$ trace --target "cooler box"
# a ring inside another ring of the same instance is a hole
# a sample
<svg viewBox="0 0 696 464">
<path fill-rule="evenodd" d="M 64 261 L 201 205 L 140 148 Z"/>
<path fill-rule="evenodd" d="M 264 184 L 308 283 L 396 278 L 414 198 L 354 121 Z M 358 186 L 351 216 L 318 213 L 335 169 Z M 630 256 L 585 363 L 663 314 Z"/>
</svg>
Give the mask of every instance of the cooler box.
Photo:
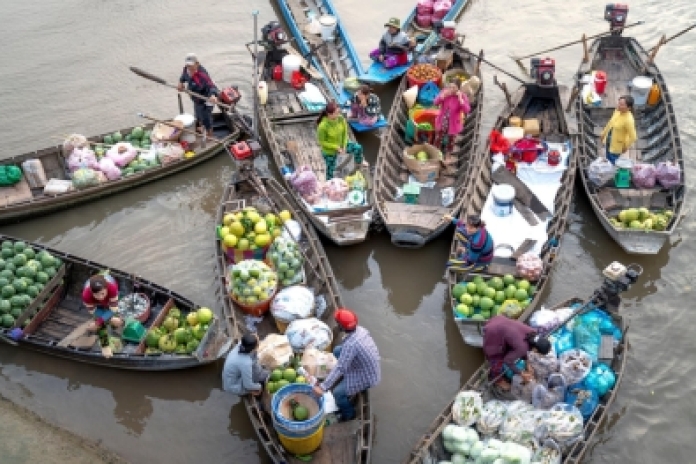
<svg viewBox="0 0 696 464">
<path fill-rule="evenodd" d="M 540 134 L 540 124 L 538 119 L 533 118 L 531 119 L 525 119 L 523 122 L 524 135 L 528 135 L 537 136 Z"/>
</svg>

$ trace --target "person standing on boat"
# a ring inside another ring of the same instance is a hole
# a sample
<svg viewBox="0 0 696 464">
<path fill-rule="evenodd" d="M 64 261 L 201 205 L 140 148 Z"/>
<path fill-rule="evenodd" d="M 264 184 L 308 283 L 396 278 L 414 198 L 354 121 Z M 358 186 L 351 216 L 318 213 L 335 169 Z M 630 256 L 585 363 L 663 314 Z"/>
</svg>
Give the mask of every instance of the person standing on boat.
<svg viewBox="0 0 696 464">
<path fill-rule="evenodd" d="M 339 154 L 345 153 L 348 142 L 348 125 L 346 120 L 341 113 L 339 106 L 334 102 L 329 102 L 317 120 L 318 127 L 317 132 L 317 138 L 321 148 L 321 151 L 326 163 L 326 180 L 332 179 L 336 164 L 336 159 Z"/>
<path fill-rule="evenodd" d="M 334 317 L 340 330 L 346 334 L 341 345 L 337 346 L 333 351 L 334 355 L 337 359 L 337 364 L 322 383 L 314 387 L 314 392 L 321 397 L 327 391 L 332 390 L 342 421 L 353 420 L 356 415 L 355 408 L 350 398 L 379 384 L 381 380 L 381 371 L 379 351 L 374 341 L 366 329 L 358 325 L 357 315 L 349 309 L 341 308 L 336 311 Z"/>
<path fill-rule="evenodd" d="M 614 165 L 619 158 L 623 153 L 627 152 L 637 139 L 634 118 L 632 112 L 634 105 L 634 100 L 632 96 L 626 95 L 620 97 L 616 109 L 608 123 L 603 130 L 600 138 L 606 147 L 606 158 Z"/>
<path fill-rule="evenodd" d="M 213 136 L 212 121 L 212 113 L 214 105 L 217 103 L 218 89 L 205 68 L 201 66 L 195 54 L 189 53 L 186 57 L 185 62 L 185 66 L 179 79 L 178 90 L 183 92 L 185 84 L 188 84 L 188 90 L 195 93 L 205 96 L 207 100 L 191 96 L 194 106 L 194 112 L 200 132 L 209 136 Z"/>
<path fill-rule="evenodd" d="M 519 374 L 525 383 L 533 379 L 533 372 L 529 370 L 522 371 L 516 365 L 517 359 L 526 359 L 528 351 L 533 350 L 545 356 L 551 351 L 551 345 L 548 339 L 539 335 L 533 328 L 519 321 L 500 315 L 493 317 L 485 324 L 483 334 L 483 350 L 490 367 L 489 380 L 494 381 L 499 388 L 506 391 L 510 389 L 510 383 L 503 378 L 504 366 L 515 374 Z"/>
<path fill-rule="evenodd" d="M 409 38 L 401 29 L 400 20 L 394 16 L 384 25 L 387 29 L 383 35 L 379 43 L 379 47 L 371 52 L 369 56 L 372 60 L 383 63 L 385 68 L 389 69 L 408 63 L 408 52 L 415 47 L 415 41 Z"/>
<path fill-rule="evenodd" d="M 107 324 L 115 328 L 119 328 L 123 325 L 123 321 L 115 315 L 119 312 L 118 303 L 118 284 L 114 278 L 108 273 L 94 275 L 88 279 L 83 288 L 82 296 L 82 300 L 89 313 L 95 319 L 87 330 L 98 333 L 103 355 L 110 358 L 112 354 L 110 347 Z"/>
<path fill-rule="evenodd" d="M 239 396 L 249 395 L 257 396 L 262 393 L 264 384 L 268 378 L 269 372 L 260 366 L 257 359 L 257 352 L 258 338 L 256 334 L 245 334 L 240 341 L 227 356 L 224 366 L 222 376 L 224 390 Z"/>
<path fill-rule="evenodd" d="M 480 215 L 468 215 L 466 222 L 445 214 L 444 219 L 452 222 L 456 227 L 455 237 L 457 240 L 458 245 L 456 249 L 457 259 L 449 261 L 448 265 L 469 268 L 483 269 L 492 261 L 494 254 L 494 243 L 493 238 L 486 228 L 485 222 L 481 220 Z"/>
<path fill-rule="evenodd" d="M 351 102 L 351 110 L 350 119 L 359 121 L 362 125 L 370 126 L 374 125 L 377 121 L 381 112 L 381 109 L 379 97 L 373 93 L 371 88 L 368 84 L 363 84 L 354 95 Z"/>
<path fill-rule="evenodd" d="M 437 148 L 442 150 L 443 155 L 448 154 L 452 152 L 455 138 L 462 130 L 465 116 L 471 111 L 470 105 L 466 94 L 460 91 L 460 84 L 457 79 L 453 82 L 449 82 L 446 86 L 434 100 L 434 104 L 440 107 L 438 115 L 435 122 L 436 135 L 434 144 Z"/>
</svg>

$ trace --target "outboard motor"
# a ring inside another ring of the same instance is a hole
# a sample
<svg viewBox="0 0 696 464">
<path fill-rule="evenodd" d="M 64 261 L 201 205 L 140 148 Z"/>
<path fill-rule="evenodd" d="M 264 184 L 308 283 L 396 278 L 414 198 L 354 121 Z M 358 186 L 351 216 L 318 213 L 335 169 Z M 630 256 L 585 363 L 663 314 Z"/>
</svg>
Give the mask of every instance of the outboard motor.
<svg viewBox="0 0 696 464">
<path fill-rule="evenodd" d="M 230 86 L 221 90 L 220 94 L 220 98 L 222 101 L 224 103 L 231 106 L 235 105 L 239 102 L 241 98 L 241 94 L 239 91 L 238 86 Z"/>
<path fill-rule="evenodd" d="M 540 87 L 552 87 L 556 86 L 555 73 L 555 60 L 547 57 L 543 59 L 533 58 L 530 61 L 530 77 L 536 80 L 537 85 Z"/>
<path fill-rule="evenodd" d="M 287 35 L 278 21 L 270 21 L 267 25 L 263 27 L 261 31 L 262 35 L 262 40 L 267 43 L 269 47 L 276 48 L 283 44 L 288 43 L 288 37 Z"/>
<path fill-rule="evenodd" d="M 601 287 L 595 291 L 593 298 L 595 302 L 606 307 L 607 311 L 618 312 L 621 302 L 620 294 L 628 290 L 638 279 L 643 271 L 642 266 L 635 264 L 625 266 L 615 261 L 607 267 L 603 272 L 605 279 Z"/>
<path fill-rule="evenodd" d="M 606 4 L 605 10 L 604 19 L 610 23 L 610 30 L 612 31 L 612 35 L 621 35 L 623 31 L 623 28 L 626 24 L 627 16 L 629 9 L 627 4 Z"/>
</svg>

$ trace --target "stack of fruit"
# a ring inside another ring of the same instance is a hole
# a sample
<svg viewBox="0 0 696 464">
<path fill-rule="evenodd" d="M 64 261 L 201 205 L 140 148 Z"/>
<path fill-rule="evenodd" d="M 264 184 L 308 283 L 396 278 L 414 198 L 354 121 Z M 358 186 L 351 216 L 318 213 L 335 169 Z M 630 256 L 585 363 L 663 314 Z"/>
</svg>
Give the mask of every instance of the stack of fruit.
<svg viewBox="0 0 696 464">
<path fill-rule="evenodd" d="M 528 306 L 536 290 L 526 279 L 517 280 L 511 274 L 503 277 L 494 277 L 486 281 L 480 276 L 476 276 L 469 282 L 459 282 L 452 289 L 452 294 L 454 313 L 456 319 L 487 320 L 501 313 L 501 305 L 508 300 L 516 300 L 522 309 Z"/>
<path fill-rule="evenodd" d="M 277 286 L 277 275 L 270 267 L 263 262 L 258 260 L 245 260 L 233 265 L 229 281 L 230 283 L 229 290 L 234 300 L 244 305 L 255 305 L 269 300 L 275 293 Z"/>
<path fill-rule="evenodd" d="M 40 293 L 62 265 L 62 261 L 44 250 L 37 252 L 22 241 L 13 242 L 9 240 L 4 240 L 1 245 L 0 254 L 0 325 L 5 328 L 11 328 L 24 311 Z M 36 308 L 24 321 L 24 326 L 29 324 L 40 308 Z"/>
<path fill-rule="evenodd" d="M 298 247 L 298 243 L 293 240 L 280 236 L 275 239 L 269 250 L 268 256 L 276 271 L 278 280 L 286 287 L 299 283 L 303 280 L 303 267 L 304 259 L 302 254 Z"/>
<path fill-rule="evenodd" d="M 671 210 L 665 210 L 658 212 L 652 212 L 643 207 L 641 208 L 632 208 L 623 210 L 615 217 L 609 219 L 614 228 L 619 229 L 625 229 L 651 231 L 665 231 L 674 214 Z"/>
<path fill-rule="evenodd" d="M 200 342 L 208 331 L 209 325 L 213 319 L 213 312 L 208 308 L 202 307 L 197 310 L 185 314 L 176 307 L 172 307 L 160 327 L 150 329 L 145 337 L 146 353 L 150 354 L 163 353 L 186 355 L 190 355 L 197 349 Z"/>
<path fill-rule="evenodd" d="M 272 371 L 266 386 L 268 393 L 272 395 L 284 386 L 294 383 L 304 384 L 308 382 L 306 380 L 303 376 L 299 376 L 294 368 L 290 367 L 284 369 L 278 368 Z"/>
<path fill-rule="evenodd" d="M 279 237 L 282 233 L 282 224 L 291 218 L 291 214 L 285 210 L 280 212 L 278 216 L 270 213 L 263 216 L 253 207 L 246 207 L 241 211 L 224 214 L 222 225 L 218 225 L 218 236 L 222 242 L 221 246 L 229 258 L 235 263 L 240 260 L 237 252 L 241 252 L 245 259 L 252 257 L 263 260 L 266 251 L 274 238 Z M 243 254 L 248 251 L 255 252 L 250 256 Z"/>
</svg>

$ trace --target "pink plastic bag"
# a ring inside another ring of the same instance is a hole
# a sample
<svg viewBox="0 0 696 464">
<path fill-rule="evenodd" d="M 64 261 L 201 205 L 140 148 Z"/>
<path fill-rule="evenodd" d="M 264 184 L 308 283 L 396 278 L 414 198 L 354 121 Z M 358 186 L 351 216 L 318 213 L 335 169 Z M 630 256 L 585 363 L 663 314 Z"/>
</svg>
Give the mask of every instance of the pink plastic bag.
<svg viewBox="0 0 696 464">
<path fill-rule="evenodd" d="M 521 255 L 518 259 L 516 265 L 517 272 L 521 277 L 530 281 L 534 281 L 538 280 L 543 270 L 543 262 L 538 256 L 531 252 L 528 252 Z"/>
<path fill-rule="evenodd" d="M 324 188 L 324 192 L 327 196 L 329 200 L 339 202 L 343 201 L 346 199 L 349 189 L 348 184 L 342 179 L 338 178 L 334 178 L 328 181 L 327 181 Z"/>
<path fill-rule="evenodd" d="M 671 188 L 680 185 L 681 181 L 681 171 L 679 166 L 672 162 L 659 162 L 656 168 L 656 178 L 662 187 L 667 188 Z"/>
<path fill-rule="evenodd" d="M 432 26 L 432 20 L 433 18 L 431 14 L 424 14 L 418 13 L 416 17 L 416 22 L 419 27 L 426 28 L 431 28 Z"/>
<path fill-rule="evenodd" d="M 432 20 L 442 20 L 447 14 L 450 10 L 452 6 L 451 2 L 447 0 L 441 0 L 434 3 Z"/>
<path fill-rule="evenodd" d="M 417 4 L 417 14 L 427 14 L 429 15 L 433 13 L 434 5 L 434 1 L 432 0 L 419 0 Z"/>
<path fill-rule="evenodd" d="M 75 148 L 70 155 L 67 160 L 70 171 L 73 172 L 81 168 L 98 169 L 98 163 L 94 152 L 90 149 L 86 147 L 81 148 Z"/>
<path fill-rule="evenodd" d="M 632 182 L 639 188 L 654 188 L 656 181 L 656 169 L 652 164 L 638 163 L 633 166 L 631 170 L 632 178 Z"/>
<path fill-rule="evenodd" d="M 133 146 L 129 143 L 125 142 L 119 142 L 110 148 L 105 155 L 105 157 L 110 158 L 117 166 L 122 167 L 126 166 L 128 164 L 137 156 L 137 152 Z"/>
<path fill-rule="evenodd" d="M 314 194 L 317 189 L 317 178 L 315 174 L 309 166 L 303 165 L 298 168 L 291 176 L 290 181 L 294 188 L 304 197 Z"/>
<path fill-rule="evenodd" d="M 101 172 L 105 175 L 108 180 L 115 180 L 121 178 L 121 171 L 116 165 L 112 159 L 104 157 L 99 161 L 99 168 Z"/>
<path fill-rule="evenodd" d="M 320 202 L 323 197 L 324 185 L 325 184 L 318 180 L 314 191 L 310 193 L 303 195 L 303 199 L 310 205 L 314 205 Z"/>
</svg>

